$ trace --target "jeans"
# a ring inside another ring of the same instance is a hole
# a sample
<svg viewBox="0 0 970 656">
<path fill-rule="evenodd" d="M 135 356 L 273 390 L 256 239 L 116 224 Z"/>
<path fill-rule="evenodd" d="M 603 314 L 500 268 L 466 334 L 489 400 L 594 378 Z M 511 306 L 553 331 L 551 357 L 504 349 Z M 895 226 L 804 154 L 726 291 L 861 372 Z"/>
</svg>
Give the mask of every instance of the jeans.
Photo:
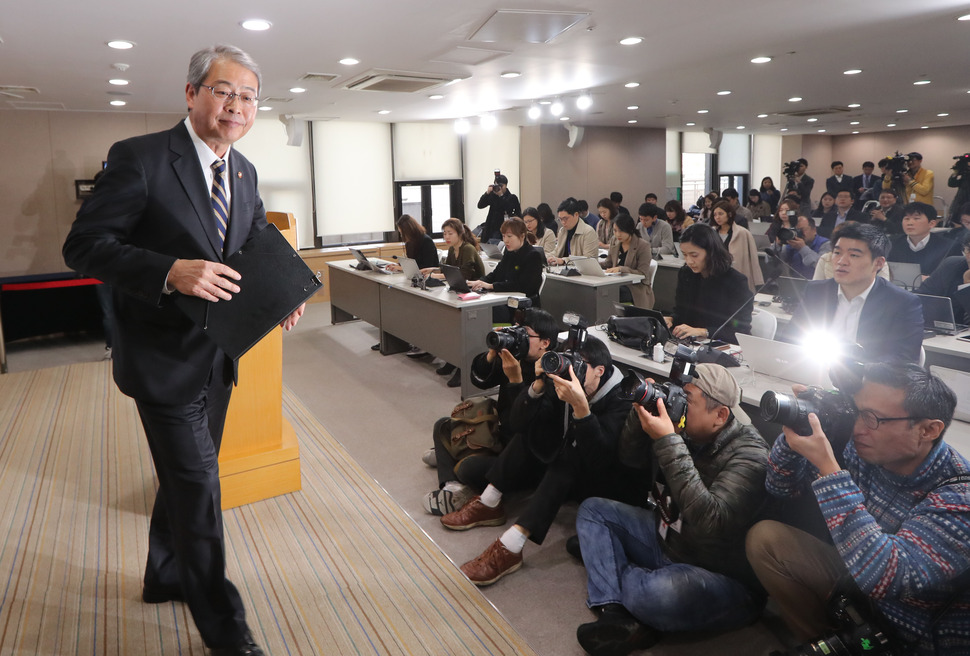
<svg viewBox="0 0 970 656">
<path fill-rule="evenodd" d="M 588 578 L 588 604 L 591 608 L 618 602 L 641 622 L 661 631 L 726 630 L 746 625 L 758 617 L 762 607 L 743 584 L 727 576 L 684 563 L 674 563 L 663 554 L 653 511 L 601 498 L 589 498 L 581 504 L 577 518 L 577 529 Z"/>
</svg>

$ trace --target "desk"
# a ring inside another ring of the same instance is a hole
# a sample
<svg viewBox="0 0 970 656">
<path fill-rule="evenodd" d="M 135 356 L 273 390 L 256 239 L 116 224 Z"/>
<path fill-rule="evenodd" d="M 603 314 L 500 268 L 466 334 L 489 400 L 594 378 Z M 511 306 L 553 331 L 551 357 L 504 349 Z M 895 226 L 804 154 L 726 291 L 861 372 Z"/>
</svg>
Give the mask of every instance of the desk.
<svg viewBox="0 0 970 656">
<path fill-rule="evenodd" d="M 542 308 L 551 314 L 557 321 L 561 321 L 563 314 L 568 311 L 577 312 L 591 324 L 606 322 L 615 313 L 614 304 L 619 302 L 619 288 L 624 285 L 638 282 L 644 278 L 639 274 L 625 274 L 602 276 L 565 276 L 547 273 L 540 297 Z"/>
<path fill-rule="evenodd" d="M 485 336 L 492 328 L 492 306 L 505 304 L 510 294 L 489 292 L 478 299 L 462 302 L 444 286 L 423 290 L 412 287 L 403 274 L 387 275 L 353 269 L 353 260 L 330 263 L 331 313 L 334 324 L 360 317 L 380 329 L 381 354 L 387 355 L 407 350 L 409 344 L 419 347 L 461 368 L 461 395 L 463 399 L 487 392 L 472 385 L 470 379 L 471 363 L 475 356 L 485 350 Z"/>
</svg>

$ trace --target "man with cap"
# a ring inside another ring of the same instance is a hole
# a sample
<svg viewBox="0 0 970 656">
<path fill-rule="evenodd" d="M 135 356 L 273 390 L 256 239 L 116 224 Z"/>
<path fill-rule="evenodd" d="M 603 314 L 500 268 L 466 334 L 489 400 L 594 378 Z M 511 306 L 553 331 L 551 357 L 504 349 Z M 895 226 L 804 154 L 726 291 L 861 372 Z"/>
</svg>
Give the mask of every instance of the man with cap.
<svg viewBox="0 0 970 656">
<path fill-rule="evenodd" d="M 486 191 L 481 197 L 477 205 L 479 209 L 489 208 L 481 236 L 481 241 L 486 242 L 495 239 L 500 241 L 502 237 L 500 229 L 504 219 L 516 216 L 521 217 L 521 209 L 520 202 L 517 196 L 508 190 L 508 179 L 505 175 L 499 174 L 494 177 L 494 183 L 488 186 Z"/>
<path fill-rule="evenodd" d="M 576 636 L 582 647 L 591 655 L 618 655 L 653 645 L 663 632 L 732 629 L 751 623 L 762 611 L 766 598 L 745 558 L 744 541 L 766 498 L 761 488 L 766 476 L 768 446 L 740 407 L 741 389 L 727 370 L 717 364 L 698 364 L 694 380 L 684 386 L 688 405 L 683 421 L 669 417 L 663 401 L 658 401 L 655 413 L 635 403 L 620 438 L 620 456 L 625 464 L 654 472 L 648 507 L 636 507 L 601 498 L 586 499 L 579 508 L 577 525 L 580 553 L 588 573 L 588 606 L 599 616 L 596 621 L 579 626 Z"/>
<path fill-rule="evenodd" d="M 912 152 L 907 155 L 908 159 L 907 163 L 908 171 L 903 174 L 904 196 L 902 200 L 903 203 L 921 202 L 929 205 L 933 205 L 934 183 L 934 172 L 921 166 L 923 157 L 919 152 Z M 883 180 L 882 189 L 892 189 L 893 181 L 890 173 L 886 173 Z"/>
</svg>

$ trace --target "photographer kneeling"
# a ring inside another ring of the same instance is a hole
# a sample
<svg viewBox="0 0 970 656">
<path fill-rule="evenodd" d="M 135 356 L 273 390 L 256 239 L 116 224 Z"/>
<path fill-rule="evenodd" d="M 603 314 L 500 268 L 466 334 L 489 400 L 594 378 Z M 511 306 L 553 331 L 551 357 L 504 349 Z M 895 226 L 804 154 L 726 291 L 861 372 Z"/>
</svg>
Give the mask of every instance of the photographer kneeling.
<svg viewBox="0 0 970 656">
<path fill-rule="evenodd" d="M 727 370 L 716 364 L 696 364 L 692 380 L 681 387 L 686 395 L 685 423 L 670 415 L 662 399 L 653 412 L 637 403 L 628 418 L 621 437 L 621 458 L 627 463 L 655 472 L 647 509 L 600 498 L 587 499 L 579 508 L 577 526 L 581 552 L 588 576 L 588 606 L 601 614 L 597 621 L 579 626 L 576 636 L 584 649 L 591 655 L 619 655 L 646 648 L 658 640 L 660 631 L 727 630 L 744 626 L 758 617 L 766 599 L 744 555 L 744 537 L 763 504 L 768 446 L 740 408 L 741 389 Z M 671 414 L 678 415 L 677 393 L 667 393 Z"/>
<path fill-rule="evenodd" d="M 499 419 L 494 435 L 502 448 L 512 439 L 513 432 L 510 426 L 510 414 L 513 402 L 520 392 L 535 380 L 536 363 L 558 338 L 558 323 L 548 312 L 535 308 L 529 308 L 516 313 L 516 326 L 488 334 L 485 344 L 501 348 L 492 348 L 474 358 L 471 368 L 471 382 L 480 389 L 499 388 L 495 409 Z M 433 432 L 435 464 L 438 473 L 439 487 L 425 496 L 425 509 L 431 514 L 441 516 L 460 509 L 472 496 L 481 492 L 488 483 L 486 475 L 498 456 L 494 451 L 484 448 L 468 448 L 456 454 L 453 446 L 449 448 L 454 423 L 451 417 L 445 417 L 436 421 Z"/>
<path fill-rule="evenodd" d="M 970 524 L 970 485 L 956 477 L 970 473 L 970 463 L 941 439 L 957 405 L 954 393 L 941 381 L 915 364 L 867 364 L 861 388 L 852 396 L 858 413 L 843 455 L 847 468 L 841 469 L 816 414 L 807 414 L 812 434 L 802 435 L 787 427 L 771 449 L 766 487 L 771 495 L 788 499 L 810 488 L 823 515 L 834 546 L 786 524 L 773 521 L 759 522 L 747 535 L 747 555 L 762 584 L 779 605 L 784 620 L 800 640 L 823 637 L 842 629 L 828 611 L 833 593 L 842 592 L 838 582 L 848 575 L 875 610 L 873 618 L 862 617 L 863 624 L 882 621 L 897 633 L 896 654 L 970 654 L 970 607 L 955 594 L 962 589 L 954 581 L 970 569 L 970 549 L 967 537 Z"/>
</svg>

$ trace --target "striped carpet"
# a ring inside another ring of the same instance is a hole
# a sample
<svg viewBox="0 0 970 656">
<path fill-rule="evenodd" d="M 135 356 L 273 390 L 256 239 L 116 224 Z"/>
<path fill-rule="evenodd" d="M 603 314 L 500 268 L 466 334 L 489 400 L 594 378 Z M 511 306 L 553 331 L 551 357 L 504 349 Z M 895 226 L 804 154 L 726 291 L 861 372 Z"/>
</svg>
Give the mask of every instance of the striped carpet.
<svg viewBox="0 0 970 656">
<path fill-rule="evenodd" d="M 90 363 L 0 376 L 0 654 L 62 655 L 71 654 L 206 654 L 186 606 L 179 604 L 146 605 L 140 602 L 140 584 L 146 550 L 147 524 L 155 487 L 153 470 L 134 404 L 114 388 L 108 363 Z M 301 444 L 303 491 L 225 512 L 228 575 L 240 589 L 256 641 L 273 655 L 429 654 L 446 655 L 535 654 L 529 646 L 380 487 L 366 475 L 295 397 L 284 391 L 284 414 L 292 422 Z"/>
</svg>

